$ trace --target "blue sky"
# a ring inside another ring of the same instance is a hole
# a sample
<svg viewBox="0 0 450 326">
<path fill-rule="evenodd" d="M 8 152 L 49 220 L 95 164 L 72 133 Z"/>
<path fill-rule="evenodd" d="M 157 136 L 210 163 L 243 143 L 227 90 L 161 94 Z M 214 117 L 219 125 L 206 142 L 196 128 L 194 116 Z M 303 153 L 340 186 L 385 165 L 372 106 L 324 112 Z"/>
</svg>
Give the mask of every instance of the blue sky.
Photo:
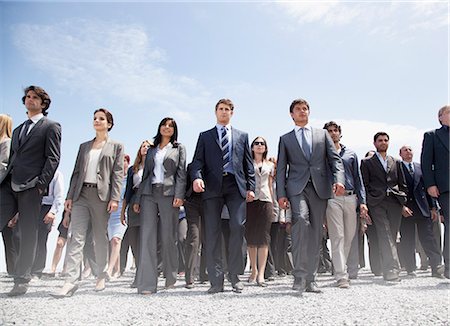
<svg viewBox="0 0 450 326">
<path fill-rule="evenodd" d="M 373 133 L 382 130 L 391 135 L 391 154 L 397 156 L 398 148 L 405 143 L 412 145 L 418 160 L 423 132 L 438 126 L 437 110 L 449 101 L 449 1 L 425 2 L 344 2 L 336 1 L 320 2 L 168 2 L 115 2 L 76 2 L 68 3 L 46 2 L 0 2 L 0 25 L 1 29 L 0 68 L 1 112 L 12 115 L 15 127 L 25 119 L 25 109 L 21 102 L 23 88 L 31 84 L 43 86 L 53 99 L 48 116 L 61 123 L 63 131 L 61 170 L 69 180 L 79 144 L 94 137 L 92 122 L 93 110 L 104 106 L 114 114 L 115 125 L 109 136 L 125 144 L 126 151 L 133 159 L 142 140 L 154 138 L 159 121 L 166 116 L 175 117 L 179 127 L 179 141 L 187 146 L 189 161 L 192 157 L 199 131 L 211 128 L 215 123 L 214 106 L 219 98 L 228 97 L 234 101 L 236 107 L 232 123 L 235 127 L 249 132 L 250 141 L 259 134 L 268 140 L 270 155 L 275 156 L 279 136 L 294 128 L 287 109 L 292 100 L 299 97 L 307 99 L 311 107 L 311 125 L 322 128 L 324 122 L 335 119 L 343 128 L 342 142 L 356 150 L 360 156 L 372 147 Z"/>
</svg>

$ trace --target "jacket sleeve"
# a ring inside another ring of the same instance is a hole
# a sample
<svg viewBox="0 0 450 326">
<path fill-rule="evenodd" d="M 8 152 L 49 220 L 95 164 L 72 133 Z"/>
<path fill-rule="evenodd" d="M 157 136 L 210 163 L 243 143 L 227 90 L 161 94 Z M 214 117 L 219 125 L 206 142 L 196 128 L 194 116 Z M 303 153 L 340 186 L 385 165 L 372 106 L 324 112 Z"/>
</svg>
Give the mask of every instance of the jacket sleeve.
<svg viewBox="0 0 450 326">
<path fill-rule="evenodd" d="M 115 149 L 116 153 L 114 163 L 112 168 L 111 175 L 110 183 L 111 189 L 110 200 L 119 201 L 121 200 L 121 190 L 123 185 L 124 161 L 124 152 L 123 145 L 119 143 L 115 144 Z"/>
<path fill-rule="evenodd" d="M 36 187 L 44 192 L 48 187 L 52 179 L 59 164 L 60 160 L 61 134 L 61 126 L 55 122 L 51 122 L 48 129 L 46 137 L 45 151 L 45 155 L 46 159 L 44 166 L 38 180 Z"/>
<path fill-rule="evenodd" d="M 175 192 L 174 196 L 175 198 L 184 199 L 186 190 L 186 150 L 184 146 L 180 144 L 178 145 L 179 151 L 179 158 L 176 172 L 175 177 Z"/>
</svg>

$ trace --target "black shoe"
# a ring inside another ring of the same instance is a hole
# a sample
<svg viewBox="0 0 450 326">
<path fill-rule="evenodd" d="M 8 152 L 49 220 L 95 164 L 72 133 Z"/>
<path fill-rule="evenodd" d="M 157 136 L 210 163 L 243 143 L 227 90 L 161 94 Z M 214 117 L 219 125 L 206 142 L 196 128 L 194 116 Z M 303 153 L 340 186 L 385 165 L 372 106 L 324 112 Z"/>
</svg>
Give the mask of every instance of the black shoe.
<svg viewBox="0 0 450 326">
<path fill-rule="evenodd" d="M 316 293 L 322 293 L 322 292 L 318 287 L 316 283 L 317 282 L 307 282 L 305 292 Z"/>
<path fill-rule="evenodd" d="M 286 277 L 286 272 L 282 271 L 283 272 L 278 272 L 278 276 L 281 277 Z"/>
<path fill-rule="evenodd" d="M 437 265 L 436 267 L 432 268 L 432 277 L 439 278 L 444 278 L 445 266 L 441 264 L 442 265 Z"/>
<path fill-rule="evenodd" d="M 388 272 L 384 274 L 384 280 L 391 282 L 399 282 L 401 281 L 399 275 L 399 273 L 394 271 L 388 271 Z"/>
<path fill-rule="evenodd" d="M 357 279 L 357 274 L 349 274 L 349 279 Z"/>
<path fill-rule="evenodd" d="M 274 281 L 275 279 L 275 277 L 273 276 L 269 276 L 266 278 L 264 278 L 268 281 Z"/>
<path fill-rule="evenodd" d="M 188 289 L 193 289 L 194 287 L 194 283 L 192 282 L 190 283 L 186 283 L 185 288 Z"/>
<path fill-rule="evenodd" d="M 214 294 L 222 292 L 224 292 L 224 290 L 223 286 L 212 286 L 208 289 L 207 293 L 210 294 Z"/>
<path fill-rule="evenodd" d="M 292 287 L 292 290 L 296 291 L 301 293 L 305 291 L 306 287 L 306 283 L 303 279 L 299 278 L 295 278 L 294 281 L 294 283 Z"/>
<path fill-rule="evenodd" d="M 28 284 L 26 283 L 15 283 L 11 291 L 7 293 L 7 296 L 10 297 L 20 296 L 25 294 L 27 292 L 28 288 Z"/>
<path fill-rule="evenodd" d="M 242 283 L 237 275 L 233 275 L 229 274 L 230 280 L 232 285 L 233 291 L 237 293 L 241 293 L 244 288 L 244 284 Z"/>
</svg>

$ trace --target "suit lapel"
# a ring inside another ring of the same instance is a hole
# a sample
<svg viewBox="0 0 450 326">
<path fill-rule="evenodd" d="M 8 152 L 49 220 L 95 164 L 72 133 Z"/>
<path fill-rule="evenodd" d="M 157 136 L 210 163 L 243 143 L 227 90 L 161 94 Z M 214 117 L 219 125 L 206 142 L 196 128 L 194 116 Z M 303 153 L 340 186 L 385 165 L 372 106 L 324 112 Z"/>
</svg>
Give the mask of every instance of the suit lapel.
<svg viewBox="0 0 450 326">
<path fill-rule="evenodd" d="M 442 127 L 436 131 L 436 135 L 438 139 L 442 142 L 445 148 L 449 151 L 449 135 L 447 131 L 445 130 L 444 126 Z"/>
<path fill-rule="evenodd" d="M 387 158 L 387 169 L 386 173 L 388 173 L 392 170 L 395 163 L 392 157 L 388 155 Z"/>
<path fill-rule="evenodd" d="M 413 163 L 414 169 L 414 189 L 416 188 L 420 181 L 422 175 L 421 174 L 421 168 L 419 164 L 417 163 Z"/>
<path fill-rule="evenodd" d="M 296 133 L 295 129 L 288 134 L 288 138 L 293 145 L 293 146 L 297 148 L 297 149 L 301 154 L 302 157 L 306 160 L 307 160 L 303 151 L 299 143 L 295 133 Z"/>
<path fill-rule="evenodd" d="M 38 129 L 43 124 L 45 117 L 42 117 L 33 127 L 28 134 L 25 135 L 25 137 L 20 145 L 21 148 L 32 136 Z M 20 138 L 20 132 L 24 123 L 21 126 L 19 133 L 18 134 Z M 24 132 L 26 132 L 25 130 Z"/>
<path fill-rule="evenodd" d="M 98 164 L 100 164 L 101 161 L 105 154 L 105 151 L 109 150 L 110 142 L 110 138 L 108 137 L 103 147 L 102 148 L 101 152 L 100 152 Z"/>
<path fill-rule="evenodd" d="M 374 163 L 374 164 L 378 166 L 381 171 L 383 171 L 386 175 L 386 172 L 382 164 L 376 154 L 374 155 L 373 155 L 371 159 Z"/>
</svg>

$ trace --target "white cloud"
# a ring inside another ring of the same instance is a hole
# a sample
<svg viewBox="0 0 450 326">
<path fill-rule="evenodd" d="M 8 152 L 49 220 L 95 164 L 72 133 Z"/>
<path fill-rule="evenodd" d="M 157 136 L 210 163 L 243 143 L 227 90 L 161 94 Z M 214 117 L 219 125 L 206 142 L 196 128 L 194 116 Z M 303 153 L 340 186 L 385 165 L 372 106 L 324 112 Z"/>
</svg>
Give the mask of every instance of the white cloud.
<svg viewBox="0 0 450 326">
<path fill-rule="evenodd" d="M 276 2 L 276 5 L 286 14 L 294 19 L 299 24 L 318 23 L 322 23 L 327 26 L 341 26 L 351 24 L 357 24 L 363 28 L 368 28 L 371 34 L 379 34 L 385 36 L 392 37 L 420 29 L 421 30 L 436 30 L 447 26 L 449 22 L 448 17 L 448 3 L 443 1 L 437 2 L 403 2 L 395 1 L 387 2 L 365 1 L 343 1 L 333 0 L 331 1 L 288 1 Z"/>
<path fill-rule="evenodd" d="M 206 89 L 198 82 L 191 78 L 170 73 L 162 66 L 167 59 L 165 51 L 152 44 L 151 40 L 145 30 L 139 26 L 126 25 L 80 20 L 75 20 L 64 24 L 46 25 L 37 25 L 21 24 L 13 27 L 13 36 L 16 45 L 22 52 L 24 57 L 39 69 L 51 75 L 56 83 L 72 91 L 80 91 L 84 94 L 94 95 L 99 94 L 111 96 L 131 104 L 150 105 L 167 110 L 172 110 L 180 105 L 192 107 L 197 107 L 203 104 L 208 96 Z"/>
</svg>

